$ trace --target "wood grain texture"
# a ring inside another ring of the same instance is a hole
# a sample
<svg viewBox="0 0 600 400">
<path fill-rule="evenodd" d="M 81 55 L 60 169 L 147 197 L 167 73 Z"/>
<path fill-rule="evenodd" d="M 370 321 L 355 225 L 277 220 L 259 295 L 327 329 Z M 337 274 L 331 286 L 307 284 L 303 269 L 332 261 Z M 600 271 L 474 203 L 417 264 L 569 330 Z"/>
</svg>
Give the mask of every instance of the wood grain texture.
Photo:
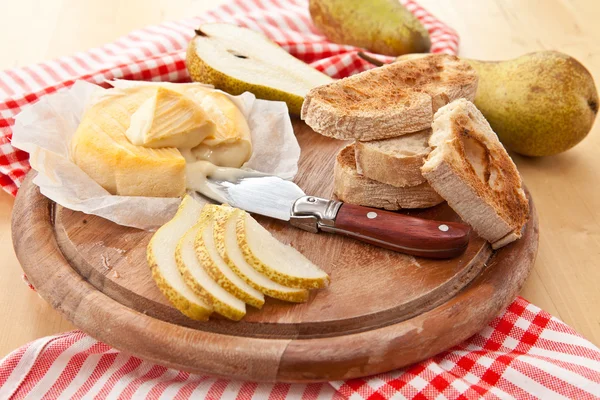
<svg viewBox="0 0 600 400">
<path fill-rule="evenodd" d="M 537 221 L 535 214 L 523 239 L 493 255 L 488 244 L 473 234 L 466 250 L 460 257 L 444 260 L 417 258 L 375 247 L 352 239 L 327 233 L 311 234 L 275 220 L 259 219 L 279 240 L 291 244 L 331 275 L 332 283 L 329 288 L 313 292 L 306 304 L 289 304 L 269 298 L 262 310 L 249 309 L 247 316 L 239 323 L 213 317 L 209 322 L 192 321 L 183 316 L 166 301 L 152 280 L 145 259 L 146 246 L 152 233 L 120 226 L 104 219 L 61 208 L 42 196 L 32 183 L 30 174 L 16 200 L 13 229 L 16 254 L 38 292 L 77 326 L 98 339 L 146 359 L 185 370 L 259 381 L 308 381 L 351 378 L 384 371 L 421 360 L 451 346 L 478 331 L 514 297 L 532 265 L 537 247 Z M 332 196 L 333 159 L 342 143 L 316 134 L 296 119 L 294 125 L 302 150 L 298 183 L 306 192 L 322 197 Z M 425 210 L 414 210 L 409 214 L 426 218 L 455 222 L 460 220 L 446 204 Z M 472 286 L 473 279 L 480 283 Z"/>
<path fill-rule="evenodd" d="M 351 237 L 378 246 L 410 255 L 431 258 L 451 258 L 456 257 L 466 250 L 469 240 L 471 229 L 468 225 L 462 223 L 421 219 L 396 213 L 349 204 L 343 204 L 337 214 L 335 224 L 335 228 L 345 232 Z"/>
<path fill-rule="evenodd" d="M 308 303 L 292 305 L 270 299 L 260 311 L 250 308 L 245 319 L 235 325 L 217 318 L 207 323 L 189 320 L 172 307 L 154 285 L 145 262 L 146 246 L 152 234 L 140 230 L 119 226 L 101 218 L 56 207 L 55 224 L 57 242 L 70 263 L 97 288 L 112 298 L 137 310 L 167 321 L 215 332 L 244 335 L 279 337 L 311 337 L 332 335 L 336 333 L 363 330 L 405 319 L 449 298 L 478 274 L 490 254 L 489 246 L 481 239 L 474 235 L 467 250 L 457 258 L 441 261 L 421 259 L 386 250 L 333 234 L 323 233 L 316 235 L 290 226 L 285 222 L 264 218 L 258 218 L 278 239 L 293 246 L 329 273 L 335 284 L 326 290 L 314 291 Z M 294 125 L 302 151 L 297 182 L 308 193 L 328 198 L 332 195 L 332 178 L 333 160 L 338 149 L 343 143 L 314 133 L 302 122 L 295 120 Z M 459 221 L 457 215 L 444 204 L 431 209 L 412 212 L 427 218 L 448 221 Z M 335 307 L 336 304 L 352 304 L 352 307 Z M 360 282 L 371 282 L 367 286 Z"/>
</svg>

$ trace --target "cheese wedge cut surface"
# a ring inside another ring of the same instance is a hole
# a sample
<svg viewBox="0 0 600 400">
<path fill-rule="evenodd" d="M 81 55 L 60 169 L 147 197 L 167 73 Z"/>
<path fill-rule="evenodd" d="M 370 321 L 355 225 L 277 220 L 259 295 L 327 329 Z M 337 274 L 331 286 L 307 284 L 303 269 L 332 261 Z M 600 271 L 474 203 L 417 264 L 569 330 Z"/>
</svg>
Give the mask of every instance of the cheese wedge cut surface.
<svg viewBox="0 0 600 400">
<path fill-rule="evenodd" d="M 155 86 L 153 95 L 141 104 L 137 110 L 132 114 L 129 127 L 126 131 L 126 136 L 133 145 L 155 148 L 167 147 L 190 148 L 198 146 L 207 136 L 211 134 L 214 128 L 200 105 L 195 100 L 184 93 L 161 86 Z"/>
<path fill-rule="evenodd" d="M 155 89 L 142 87 L 123 90 L 109 89 L 103 98 L 87 110 L 71 142 L 71 158 L 80 168 L 105 189 L 112 194 L 127 196 L 178 197 L 185 193 L 185 160 L 176 148 L 152 149 L 134 145 L 128 139 L 125 133 L 130 124 L 131 117 L 141 104 L 153 96 Z"/>
<path fill-rule="evenodd" d="M 209 132 L 205 140 L 191 151 L 186 147 L 178 146 L 188 161 L 204 160 L 209 161 L 216 165 L 237 168 L 243 165 L 252 156 L 252 145 L 250 128 L 244 115 L 234 102 L 222 93 L 199 83 L 183 83 L 179 84 L 166 82 L 145 82 L 117 81 L 112 83 L 118 88 L 154 88 L 159 87 L 182 94 L 191 99 L 201 108 L 210 124 L 206 126 Z"/>
<path fill-rule="evenodd" d="M 285 301 L 299 303 L 308 301 L 309 291 L 305 289 L 286 287 L 270 279 L 266 276 L 256 270 L 246 261 L 242 252 L 237 243 L 236 226 L 237 221 L 241 214 L 241 210 L 232 209 L 230 213 L 222 213 L 215 216 L 213 233 L 215 244 L 218 252 L 223 259 L 236 274 L 251 286 L 268 296 Z"/>
<path fill-rule="evenodd" d="M 203 298 L 213 306 L 214 311 L 232 320 L 237 321 L 244 317 L 246 313 L 246 304 L 242 301 L 221 287 L 218 283 L 213 280 L 207 272 L 204 264 L 208 260 L 200 260 L 196 255 L 194 244 L 195 239 L 199 232 L 205 229 L 212 216 L 212 211 L 208 210 L 204 210 L 198 223 L 188 230 L 179 241 L 176 248 L 175 255 L 177 266 L 185 282 L 192 291 Z"/>
<path fill-rule="evenodd" d="M 147 260 L 152 272 L 152 276 L 160 290 L 175 307 L 186 316 L 195 320 L 207 320 L 212 311 L 212 306 L 188 287 L 179 272 L 175 257 L 175 251 L 180 237 L 194 225 L 201 214 L 201 208 L 200 204 L 187 195 L 183 200 L 174 218 L 156 231 L 147 247 Z"/>
<path fill-rule="evenodd" d="M 238 168 L 251 158 L 252 146 L 250 130 L 246 119 L 240 110 L 228 97 L 221 93 L 196 87 L 188 91 L 198 102 L 214 126 L 214 131 L 199 145 L 191 150 L 195 160 L 205 160 L 220 166 Z"/>
<path fill-rule="evenodd" d="M 203 266 L 208 275 L 224 289 L 244 302 L 257 308 L 261 308 L 264 304 L 264 295 L 260 292 L 251 286 L 238 276 L 221 257 L 215 245 L 214 235 L 213 237 L 214 218 L 221 213 L 229 214 L 234 210 L 229 207 L 207 206 L 214 209 L 214 217 L 209 219 L 204 227 L 198 231 L 194 244 L 197 258 Z"/>
<path fill-rule="evenodd" d="M 242 211 L 236 223 L 236 231 L 237 243 L 243 254 L 246 261 L 256 270 L 271 279 L 285 286 L 299 288 L 322 288 L 328 286 L 330 279 L 326 273 L 311 262 L 293 247 L 285 245 L 276 239 L 263 227 L 246 212 Z"/>
</svg>

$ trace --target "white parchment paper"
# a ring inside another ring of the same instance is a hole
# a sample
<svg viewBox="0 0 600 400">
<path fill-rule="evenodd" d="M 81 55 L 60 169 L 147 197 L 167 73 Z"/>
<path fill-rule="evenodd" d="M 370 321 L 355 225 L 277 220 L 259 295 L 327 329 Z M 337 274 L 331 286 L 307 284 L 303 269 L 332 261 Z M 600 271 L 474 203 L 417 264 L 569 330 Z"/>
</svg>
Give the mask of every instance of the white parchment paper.
<svg viewBox="0 0 600 400">
<path fill-rule="evenodd" d="M 84 81 L 78 81 L 72 87 L 44 97 L 26 108 L 15 117 L 12 145 L 29 153 L 31 167 L 38 172 L 33 182 L 46 197 L 67 208 L 103 217 L 121 225 L 150 230 L 155 229 L 172 218 L 180 202 L 180 198 L 164 198 L 121 196 L 111 195 L 71 161 L 69 153 L 70 143 L 86 108 L 102 95 L 106 89 Z M 247 119 L 251 132 L 253 154 L 243 168 L 279 176 L 285 179 L 292 179 L 297 172 L 297 165 L 300 154 L 300 148 L 296 139 L 285 103 L 257 99 L 249 92 L 236 97 L 224 93 L 238 106 Z M 144 84 L 157 84 L 122 80 L 111 82 L 116 88 Z"/>
</svg>

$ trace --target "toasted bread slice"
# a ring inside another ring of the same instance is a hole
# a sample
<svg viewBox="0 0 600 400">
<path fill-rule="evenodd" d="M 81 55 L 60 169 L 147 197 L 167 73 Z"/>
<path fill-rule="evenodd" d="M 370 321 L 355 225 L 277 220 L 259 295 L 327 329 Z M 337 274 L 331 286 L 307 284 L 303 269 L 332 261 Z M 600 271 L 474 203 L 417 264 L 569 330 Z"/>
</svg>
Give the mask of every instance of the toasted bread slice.
<svg viewBox="0 0 600 400">
<path fill-rule="evenodd" d="M 307 94 L 302 107 L 301 118 L 314 130 L 322 135 L 342 139 L 354 139 L 364 141 L 385 139 L 430 128 L 434 113 L 441 106 L 457 98 L 465 97 L 472 100 L 475 96 L 478 78 L 474 69 L 466 62 L 455 56 L 437 54 L 425 57 L 405 60 L 383 66 L 313 89 Z"/>
<path fill-rule="evenodd" d="M 469 63 L 455 56 L 439 54 L 424 54 L 420 57 L 401 59 L 395 62 L 402 71 L 402 78 L 407 86 L 426 93 L 432 97 L 432 110 L 434 114 L 440 108 L 456 99 L 463 98 L 473 102 L 478 86 L 478 76 L 476 71 L 471 67 Z"/>
<path fill-rule="evenodd" d="M 389 210 L 395 210 L 407 208 L 428 208 L 443 202 L 443 198 L 439 196 L 427 182 L 415 186 L 403 187 L 397 187 L 359 175 L 356 169 L 354 144 L 350 144 L 342 149 L 337 155 L 334 170 L 334 192 L 340 200 L 348 203 L 371 207 L 382 208 Z"/>
<path fill-rule="evenodd" d="M 420 170 L 431 149 L 428 143 L 431 133 L 431 129 L 400 136 L 396 138 L 365 142 L 355 142 L 356 169 L 359 174 L 371 179 L 397 187 L 416 186 L 426 181 Z"/>
<path fill-rule="evenodd" d="M 491 243 L 494 249 L 499 248 L 519 238 L 523 227 L 528 219 L 529 206 L 517 168 L 480 111 L 470 102 L 464 99 L 459 99 L 443 107 L 436 113 L 433 125 L 433 132 L 429 142 L 432 150 L 421 170 L 426 179 L 433 187 L 461 217 L 465 222 L 469 223 L 478 234 Z"/>
</svg>

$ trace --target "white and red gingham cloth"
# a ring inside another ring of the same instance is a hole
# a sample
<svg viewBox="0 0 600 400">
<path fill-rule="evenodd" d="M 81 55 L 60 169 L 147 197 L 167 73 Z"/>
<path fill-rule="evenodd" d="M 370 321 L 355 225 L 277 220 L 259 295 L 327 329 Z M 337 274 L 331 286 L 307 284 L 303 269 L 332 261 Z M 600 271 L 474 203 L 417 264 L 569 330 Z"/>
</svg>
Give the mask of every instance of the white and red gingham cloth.
<svg viewBox="0 0 600 400">
<path fill-rule="evenodd" d="M 186 399 L 191 398 L 227 399 L 379 399 L 572 398 L 583 399 L 600 397 L 600 350 L 562 322 L 519 297 L 481 332 L 463 343 L 431 359 L 401 370 L 361 379 L 315 384 L 268 384 L 227 380 L 187 373 L 166 368 L 118 351 L 79 331 L 39 339 L 16 350 L 0 361 L 0 399 L 15 398 L 49 399 L 112 398 Z M 333 77 L 344 77 L 372 67 L 357 56 L 358 48 L 329 43 L 312 25 L 305 0 L 235 0 L 199 17 L 177 22 L 170 22 L 136 31 L 108 45 L 41 64 L 0 72 L 0 186 L 14 196 L 29 169 L 27 154 L 12 147 L 10 143 L 13 118 L 25 106 L 34 102 L 42 96 L 72 85 L 75 80 L 83 79 L 100 84 L 112 78 L 182 82 L 189 79 L 184 64 L 186 46 L 198 24 L 208 22 L 228 22 L 263 32 L 296 57 Z M 457 53 L 458 37 L 454 31 L 436 19 L 412 0 L 401 0 L 421 21 L 430 32 L 433 52 Z M 392 58 L 380 57 L 383 62 Z"/>
<path fill-rule="evenodd" d="M 311 384 L 274 384 L 229 380 L 203 375 L 195 375 L 167 368 L 118 351 L 79 331 L 39 339 L 18 349 L 0 361 L 0 399 L 80 399 L 84 398 L 115 399 L 199 399 L 275 400 L 352 399 L 359 400 L 412 399 L 593 399 L 600 395 L 600 351 L 565 324 L 521 298 L 517 298 L 502 315 L 493 320 L 485 329 L 465 342 L 435 357 L 407 368 L 367 378 Z"/>
<path fill-rule="evenodd" d="M 235 0 L 201 16 L 176 22 L 168 22 L 136 31 L 105 46 L 36 65 L 0 72 L 0 186 L 14 196 L 29 169 L 27 153 L 12 147 L 10 143 L 15 116 L 23 107 L 36 101 L 42 96 L 72 85 L 76 79 L 86 80 L 99 84 L 111 79 L 147 80 L 180 82 L 190 80 L 185 67 L 185 50 L 199 23 L 224 22 L 246 27 L 264 33 L 293 55 L 334 78 L 341 78 L 373 67 L 357 56 L 358 48 L 330 43 L 312 25 L 306 0 Z M 457 53 L 458 37 L 455 31 L 436 19 L 412 0 L 401 0 L 421 21 L 428 30 L 432 41 L 432 52 Z M 381 57 L 381 61 L 391 61 L 392 57 Z"/>
</svg>

